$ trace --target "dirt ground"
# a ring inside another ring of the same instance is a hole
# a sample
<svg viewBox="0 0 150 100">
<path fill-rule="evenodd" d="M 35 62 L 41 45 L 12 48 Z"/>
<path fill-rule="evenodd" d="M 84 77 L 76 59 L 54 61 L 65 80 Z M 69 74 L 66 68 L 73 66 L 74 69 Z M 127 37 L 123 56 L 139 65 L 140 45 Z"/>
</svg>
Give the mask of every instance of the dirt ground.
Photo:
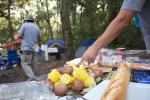
<svg viewBox="0 0 150 100">
<path fill-rule="evenodd" d="M 36 62 L 35 66 L 36 65 L 33 69 L 35 73 L 35 74 L 38 78 L 38 80 L 42 80 L 47 78 L 47 75 L 50 71 L 52 69 L 63 66 L 65 63 L 63 54 L 61 54 L 61 59 L 56 59 L 56 57 L 54 56 L 49 56 L 50 61 L 49 59 L 49 61 L 45 61 L 45 59 L 43 58 L 38 59 L 38 61 L 36 58 Z M 5 83 L 10 83 L 19 82 L 26 81 L 27 79 L 27 77 L 21 67 L 22 66 L 17 66 L 19 65 L 15 66 L 14 66 L 9 69 L 3 70 L 0 71 L 0 84 Z"/>
</svg>

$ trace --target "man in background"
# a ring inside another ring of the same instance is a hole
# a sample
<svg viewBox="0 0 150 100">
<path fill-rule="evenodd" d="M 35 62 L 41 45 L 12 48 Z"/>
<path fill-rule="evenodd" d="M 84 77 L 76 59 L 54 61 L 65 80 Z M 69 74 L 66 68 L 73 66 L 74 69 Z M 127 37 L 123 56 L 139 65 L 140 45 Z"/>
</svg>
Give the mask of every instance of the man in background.
<svg viewBox="0 0 150 100">
<path fill-rule="evenodd" d="M 32 69 L 34 65 L 34 52 L 37 51 L 40 37 L 41 35 L 39 27 L 34 23 L 34 18 L 32 16 L 28 16 L 24 21 L 24 23 L 22 24 L 20 29 L 18 33 L 20 39 L 21 38 L 22 38 L 21 51 L 22 51 L 21 62 L 22 67 L 25 72 L 25 73 L 28 77 L 28 78 L 27 82 L 28 81 L 36 80 L 36 77 Z"/>
</svg>

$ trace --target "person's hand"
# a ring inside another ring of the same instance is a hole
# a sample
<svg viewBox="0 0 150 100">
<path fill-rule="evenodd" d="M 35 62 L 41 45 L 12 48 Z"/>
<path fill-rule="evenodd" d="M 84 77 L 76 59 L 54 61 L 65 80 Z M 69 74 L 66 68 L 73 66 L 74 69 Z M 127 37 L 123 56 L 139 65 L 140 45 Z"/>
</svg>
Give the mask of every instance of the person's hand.
<svg viewBox="0 0 150 100">
<path fill-rule="evenodd" d="M 78 64 L 80 64 L 85 61 L 89 63 L 89 64 L 94 61 L 97 55 L 99 50 L 97 50 L 97 48 L 93 46 L 92 46 L 88 48 L 83 55 L 81 59 L 81 62 Z"/>
</svg>

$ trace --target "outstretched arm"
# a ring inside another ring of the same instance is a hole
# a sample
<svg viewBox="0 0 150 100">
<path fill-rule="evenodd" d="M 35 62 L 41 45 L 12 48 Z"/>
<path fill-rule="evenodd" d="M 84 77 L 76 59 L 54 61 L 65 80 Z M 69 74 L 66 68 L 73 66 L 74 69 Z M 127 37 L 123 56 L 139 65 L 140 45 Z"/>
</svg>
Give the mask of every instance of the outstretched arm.
<svg viewBox="0 0 150 100">
<path fill-rule="evenodd" d="M 95 60 L 96 55 L 97 55 L 99 50 L 104 47 L 106 46 L 114 40 L 121 32 L 127 25 L 128 27 L 128 25 L 135 14 L 136 13 L 131 11 L 125 10 L 120 10 L 119 14 L 117 16 L 109 25 L 105 31 L 95 42 L 91 47 L 89 47 L 87 51 L 86 51 L 82 57 L 81 63 L 83 61 L 88 61 L 89 63 Z"/>
</svg>

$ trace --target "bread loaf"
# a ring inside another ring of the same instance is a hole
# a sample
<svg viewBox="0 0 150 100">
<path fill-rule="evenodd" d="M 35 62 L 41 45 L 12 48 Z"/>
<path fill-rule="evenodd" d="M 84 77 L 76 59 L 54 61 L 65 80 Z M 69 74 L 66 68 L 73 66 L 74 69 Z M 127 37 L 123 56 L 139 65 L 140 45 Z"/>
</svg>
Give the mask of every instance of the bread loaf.
<svg viewBox="0 0 150 100">
<path fill-rule="evenodd" d="M 131 68 L 133 70 L 150 70 L 150 64 L 142 64 L 134 63 L 130 63 L 126 62 L 127 66 Z"/>
<path fill-rule="evenodd" d="M 102 97 L 100 100 L 126 100 L 127 91 L 128 87 L 129 80 L 130 80 L 131 69 L 125 64 L 127 63 L 122 63 L 118 68 L 118 69 L 114 77 L 111 79 L 109 84 Z"/>
<path fill-rule="evenodd" d="M 150 64 L 144 64 L 134 63 L 122 62 L 124 61 L 120 62 L 114 62 L 106 64 L 101 61 L 100 60 L 98 64 L 100 65 L 98 66 L 108 67 L 112 68 L 113 67 L 118 67 L 121 65 L 119 64 L 126 63 L 127 65 L 127 66 L 133 70 L 150 70 Z"/>
</svg>

